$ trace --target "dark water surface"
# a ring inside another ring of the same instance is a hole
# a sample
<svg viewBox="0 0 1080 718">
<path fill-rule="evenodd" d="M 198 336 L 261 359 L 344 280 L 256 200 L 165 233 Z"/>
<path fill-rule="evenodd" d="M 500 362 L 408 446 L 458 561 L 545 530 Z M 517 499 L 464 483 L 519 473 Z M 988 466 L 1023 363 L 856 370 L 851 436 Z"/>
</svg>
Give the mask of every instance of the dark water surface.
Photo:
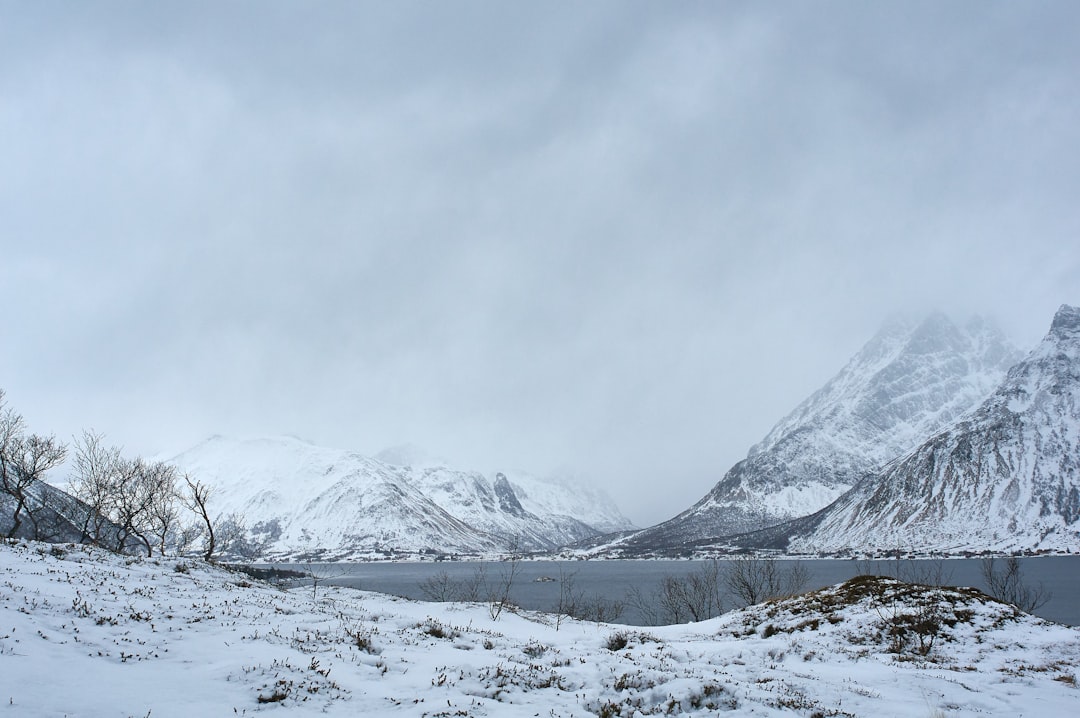
<svg viewBox="0 0 1080 718">
<path fill-rule="evenodd" d="M 632 560 L 605 561 L 518 561 L 510 595 L 513 603 L 527 609 L 553 610 L 558 603 L 561 575 L 572 575 L 575 589 L 587 599 L 595 596 L 622 602 L 634 586 L 646 595 L 652 592 L 666 575 L 684 576 L 701 569 L 700 561 Z M 330 583 L 422 600 L 427 598 L 419 586 L 424 580 L 444 572 L 455 582 L 469 582 L 482 567 L 489 586 L 498 583 L 510 566 L 500 562 L 448 562 L 380 562 L 337 565 L 334 569 L 346 571 L 347 575 L 330 579 Z M 928 582 L 937 577 L 946 585 L 969 586 L 984 590 L 980 559 L 953 559 L 941 561 L 906 560 L 865 562 L 820 559 L 801 561 L 809 575 L 808 590 L 839 583 L 867 571 L 878 575 L 895 576 L 898 571 L 901 579 Z M 1022 558 L 1021 563 L 1025 583 L 1030 586 L 1042 585 L 1052 598 L 1035 614 L 1064 624 L 1080 625 L 1080 556 Z M 618 623 L 642 625 L 646 620 L 633 606 L 626 605 Z M 724 610 L 736 607 L 737 603 L 731 596 L 724 596 Z M 792 561 L 777 561 L 783 571 Z"/>
</svg>

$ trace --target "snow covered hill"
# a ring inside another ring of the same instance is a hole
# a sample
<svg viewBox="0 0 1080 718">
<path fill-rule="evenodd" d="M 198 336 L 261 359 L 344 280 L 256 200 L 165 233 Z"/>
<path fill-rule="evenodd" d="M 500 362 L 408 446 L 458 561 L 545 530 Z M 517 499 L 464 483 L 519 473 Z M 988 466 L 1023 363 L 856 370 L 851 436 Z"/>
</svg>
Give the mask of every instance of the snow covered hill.
<svg viewBox="0 0 1080 718">
<path fill-rule="evenodd" d="M 1080 545 L 1080 309 L 1065 305 L 1057 311 L 1047 336 L 1029 356 L 1010 370 L 1006 379 L 974 413 L 921 444 L 878 474 L 867 478 L 823 511 L 793 525 L 787 533 L 794 551 L 829 551 L 899 547 L 909 550 L 1076 550 Z"/>
<path fill-rule="evenodd" d="M 261 556 L 277 558 L 310 556 L 356 558 L 378 552 L 416 552 L 479 553 L 496 551 L 549 549 L 631 525 L 603 493 L 543 481 L 525 474 L 486 476 L 478 472 L 454 470 L 410 447 L 392 449 L 381 455 L 388 460 L 413 462 L 405 466 L 347 451 L 325 448 L 287 437 L 234 440 L 216 436 L 174 458 L 171 462 L 214 487 L 213 510 L 222 514 L 240 513 L 255 537 L 267 545 Z"/>
<path fill-rule="evenodd" d="M 0 557 L 0 713 L 25 718 L 111 716 L 187 717 L 192 716 L 460 716 L 514 718 L 585 716 L 887 716 L 903 718 L 950 715 L 1067 717 L 1079 713 L 1080 630 L 1027 615 L 969 589 L 937 589 L 866 577 L 797 597 L 758 605 L 698 623 L 641 629 L 555 618 L 549 614 L 504 612 L 495 619 L 485 604 L 421 603 L 332 586 L 283 590 L 196 560 L 127 558 L 84 546 L 2 541 Z"/>
<path fill-rule="evenodd" d="M 978 317 L 959 327 L 942 314 L 933 314 L 918 324 L 899 319 L 891 321 L 831 380 L 776 425 L 707 495 L 684 513 L 614 544 L 623 553 L 678 549 L 710 538 L 756 530 L 817 511 L 851 488 L 859 479 L 910 449 L 973 408 L 991 393 L 1020 355 L 994 326 Z"/>
<path fill-rule="evenodd" d="M 15 533 L 15 537 L 55 541 L 79 541 L 83 536 L 83 528 L 90 521 L 91 511 L 84 503 L 62 490 L 40 480 L 35 480 L 26 487 L 25 491 L 29 506 L 22 510 L 20 524 Z M 0 490 L 0 536 L 7 536 L 12 530 L 17 502 L 14 496 Z"/>
</svg>

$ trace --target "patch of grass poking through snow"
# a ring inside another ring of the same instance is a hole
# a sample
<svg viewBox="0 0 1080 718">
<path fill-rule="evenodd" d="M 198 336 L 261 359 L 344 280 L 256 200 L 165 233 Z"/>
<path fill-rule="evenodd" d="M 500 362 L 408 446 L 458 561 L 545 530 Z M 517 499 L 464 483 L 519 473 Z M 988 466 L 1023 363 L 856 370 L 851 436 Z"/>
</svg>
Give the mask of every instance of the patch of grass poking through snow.
<svg viewBox="0 0 1080 718">
<path fill-rule="evenodd" d="M 330 669 L 322 667 L 317 659 L 313 658 L 305 670 L 292 666 L 288 659 L 274 660 L 269 668 L 258 666 L 243 669 L 245 676 L 249 678 L 264 677 L 264 681 L 256 690 L 256 700 L 257 704 L 282 703 L 301 703 L 320 698 L 327 702 L 347 698 L 348 692 L 343 689 L 334 681 L 329 679 Z"/>
<path fill-rule="evenodd" d="M 640 645 L 648 643 L 662 643 L 659 639 L 647 633 L 631 631 L 618 631 L 608 636 L 603 645 L 605 649 L 614 652 L 618 652 L 636 643 Z"/>
<path fill-rule="evenodd" d="M 604 645 L 607 650 L 615 652 L 626 648 L 629 642 L 629 632 L 621 631 L 612 634 L 609 636 Z"/>
<path fill-rule="evenodd" d="M 544 655 L 549 649 L 549 647 L 535 640 L 530 640 L 522 650 L 525 655 L 531 658 L 536 659 Z"/>
<path fill-rule="evenodd" d="M 851 645 L 880 646 L 900 660 L 943 660 L 934 647 L 956 640 L 960 629 L 983 631 L 998 628 L 1020 619 L 1023 614 L 1014 607 L 996 600 L 974 589 L 936 587 L 906 583 L 890 578 L 871 576 L 859 576 L 839 585 L 791 598 L 774 600 L 746 610 L 746 634 L 757 630 L 763 639 L 781 634 L 812 633 L 836 627 L 844 632 Z"/>
<path fill-rule="evenodd" d="M 421 629 L 425 634 L 435 638 L 452 640 L 460 636 L 460 632 L 453 628 L 445 626 L 439 621 L 433 618 L 429 618 L 423 623 L 416 626 Z"/>
</svg>

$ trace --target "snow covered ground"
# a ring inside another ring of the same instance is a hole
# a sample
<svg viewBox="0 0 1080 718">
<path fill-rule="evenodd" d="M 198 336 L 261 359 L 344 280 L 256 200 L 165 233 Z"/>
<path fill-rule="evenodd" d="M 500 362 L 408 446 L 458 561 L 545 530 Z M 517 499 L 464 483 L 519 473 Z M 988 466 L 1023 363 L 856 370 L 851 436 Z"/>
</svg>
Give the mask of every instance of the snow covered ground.
<svg viewBox="0 0 1080 718">
<path fill-rule="evenodd" d="M 575 716 L 693 715 L 818 716 L 1080 716 L 1080 630 L 1031 617 L 966 590 L 915 588 L 886 579 L 860 579 L 792 599 L 755 606 L 701 623 L 644 629 L 555 619 L 549 614 L 503 612 L 495 619 L 487 604 L 429 604 L 334 587 L 282 590 L 223 569 L 187 559 L 134 559 L 79 546 L 24 543 L 0 543 L 0 716 L 232 716 L 236 715 Z"/>
</svg>

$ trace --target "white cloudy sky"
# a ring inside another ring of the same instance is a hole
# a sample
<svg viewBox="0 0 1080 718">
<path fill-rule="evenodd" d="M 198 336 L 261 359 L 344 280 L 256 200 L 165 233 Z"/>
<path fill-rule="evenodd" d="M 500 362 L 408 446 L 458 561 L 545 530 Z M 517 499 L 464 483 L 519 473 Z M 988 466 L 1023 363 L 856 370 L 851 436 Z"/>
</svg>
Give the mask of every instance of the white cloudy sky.
<svg viewBox="0 0 1080 718">
<path fill-rule="evenodd" d="M 640 525 L 665 519 L 699 498 L 773 423 L 832 375 L 893 312 L 987 313 L 1025 348 L 1040 339 L 1059 304 L 1080 302 L 1080 10 L 1075 2 L 559 3 L 433 2 L 0 2 L 0 299 L 4 307 L 0 386 L 33 429 L 67 437 L 91 426 L 135 454 L 177 453 L 209 435 L 294 434 L 324 445 L 369 451 L 411 441 L 466 468 L 569 469 L 607 489 Z"/>
</svg>

